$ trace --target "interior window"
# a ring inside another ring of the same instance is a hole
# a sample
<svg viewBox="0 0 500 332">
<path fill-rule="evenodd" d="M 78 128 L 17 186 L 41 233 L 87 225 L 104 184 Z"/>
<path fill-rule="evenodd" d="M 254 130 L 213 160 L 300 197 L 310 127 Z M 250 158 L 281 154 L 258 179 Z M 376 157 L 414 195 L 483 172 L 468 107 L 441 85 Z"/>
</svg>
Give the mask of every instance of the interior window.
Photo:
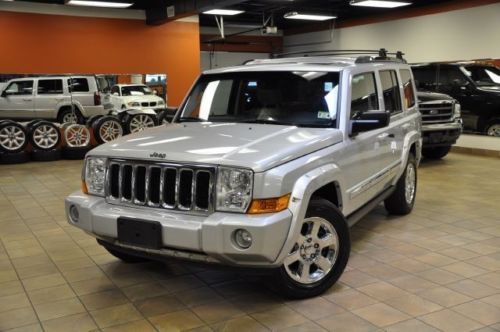
<svg viewBox="0 0 500 332">
<path fill-rule="evenodd" d="M 8 95 L 32 95 L 33 91 L 33 82 L 32 80 L 28 80 L 26 81 L 19 81 L 13 82 L 8 86 L 6 90 L 5 90 Z"/>
<path fill-rule="evenodd" d="M 380 77 L 382 86 L 384 102 L 385 106 L 385 110 L 391 113 L 391 114 L 401 112 L 402 110 L 401 99 L 399 87 L 397 78 L 396 71 L 392 70 L 387 70 L 383 71 L 380 71 Z"/>
<path fill-rule="evenodd" d="M 415 104 L 415 98 L 413 86 L 413 82 L 411 76 L 410 70 L 404 69 L 400 71 L 400 75 L 402 80 L 404 93 L 405 104 L 407 108 L 413 107 Z"/>
<path fill-rule="evenodd" d="M 439 84 L 438 84 L 440 88 L 444 88 L 446 89 L 455 84 L 462 85 L 466 83 L 466 79 L 464 74 L 460 71 L 458 67 L 450 66 L 441 66 L 439 74 Z"/>
<path fill-rule="evenodd" d="M 88 82 L 86 78 L 70 78 L 72 79 L 68 79 L 68 86 L 71 86 L 70 91 L 75 92 L 89 92 L 89 87 Z"/>
<path fill-rule="evenodd" d="M 48 80 L 38 80 L 38 83 L 37 94 L 61 94 L 63 93 L 62 80 L 60 79 L 52 79 Z"/>
<path fill-rule="evenodd" d="M 412 67 L 412 69 L 417 86 L 417 90 L 418 89 L 433 91 L 436 89 L 436 76 L 437 74 L 435 66 L 430 66 L 426 67 Z"/>
<path fill-rule="evenodd" d="M 353 76 L 352 80 L 351 99 L 351 119 L 355 119 L 361 114 L 368 111 L 375 110 L 379 109 L 375 79 L 374 73 L 364 73 Z"/>
</svg>

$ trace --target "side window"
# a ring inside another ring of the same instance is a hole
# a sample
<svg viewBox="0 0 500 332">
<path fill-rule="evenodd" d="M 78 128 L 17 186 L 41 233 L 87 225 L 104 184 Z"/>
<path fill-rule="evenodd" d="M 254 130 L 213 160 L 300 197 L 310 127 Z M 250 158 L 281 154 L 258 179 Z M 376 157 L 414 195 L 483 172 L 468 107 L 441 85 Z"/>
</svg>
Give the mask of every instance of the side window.
<svg viewBox="0 0 500 332">
<path fill-rule="evenodd" d="M 89 92 L 89 87 L 88 82 L 86 78 L 71 78 L 73 79 L 68 79 L 68 86 L 72 87 L 71 88 L 70 91 L 73 92 Z"/>
<path fill-rule="evenodd" d="M 400 71 L 400 75 L 402 80 L 404 93 L 404 98 L 406 107 L 409 108 L 414 106 L 416 101 L 415 98 L 412 79 L 411 76 L 410 70 L 404 69 Z"/>
<path fill-rule="evenodd" d="M 32 79 L 27 81 L 20 81 L 12 82 L 5 90 L 8 95 L 32 95 L 33 93 L 33 83 Z"/>
<path fill-rule="evenodd" d="M 60 79 L 50 79 L 46 80 L 38 80 L 38 83 L 37 94 L 41 95 L 46 94 L 61 94 L 63 93 L 62 80 Z"/>
<path fill-rule="evenodd" d="M 377 110 L 379 109 L 375 79 L 374 73 L 364 73 L 353 76 L 352 80 L 351 99 L 351 111 L 350 118 L 353 119 L 357 117 L 361 114 L 368 111 L 373 110 Z"/>
<path fill-rule="evenodd" d="M 430 66 L 426 67 L 412 67 L 413 74 L 416 81 L 417 89 L 433 91 L 436 89 L 436 84 L 437 74 L 435 66 Z"/>
<path fill-rule="evenodd" d="M 111 94 L 115 95 L 119 95 L 119 87 L 117 86 L 113 86 L 111 89 Z"/>
<path fill-rule="evenodd" d="M 441 91 L 450 91 L 454 85 L 463 85 L 466 83 L 466 79 L 463 73 L 460 71 L 458 67 L 450 66 L 441 66 L 439 73 L 439 79 L 438 86 Z"/>
<path fill-rule="evenodd" d="M 397 113 L 402 111 L 401 99 L 399 87 L 397 78 L 396 71 L 392 70 L 387 70 L 383 71 L 380 71 L 380 78 L 382 86 L 384 102 L 385 106 L 385 110 L 390 112 L 392 114 Z"/>
</svg>

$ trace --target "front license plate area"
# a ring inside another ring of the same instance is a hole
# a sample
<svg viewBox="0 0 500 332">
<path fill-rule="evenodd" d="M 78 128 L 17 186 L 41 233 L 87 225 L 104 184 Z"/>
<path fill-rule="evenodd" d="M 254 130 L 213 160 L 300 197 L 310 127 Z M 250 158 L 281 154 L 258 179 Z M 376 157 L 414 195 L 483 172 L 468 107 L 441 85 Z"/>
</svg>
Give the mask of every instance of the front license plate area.
<svg viewBox="0 0 500 332">
<path fill-rule="evenodd" d="M 162 246 L 161 223 L 154 221 L 124 218 L 119 217 L 118 220 L 117 231 L 118 229 L 118 241 L 121 243 L 141 247 L 153 249 L 160 249 Z"/>
</svg>

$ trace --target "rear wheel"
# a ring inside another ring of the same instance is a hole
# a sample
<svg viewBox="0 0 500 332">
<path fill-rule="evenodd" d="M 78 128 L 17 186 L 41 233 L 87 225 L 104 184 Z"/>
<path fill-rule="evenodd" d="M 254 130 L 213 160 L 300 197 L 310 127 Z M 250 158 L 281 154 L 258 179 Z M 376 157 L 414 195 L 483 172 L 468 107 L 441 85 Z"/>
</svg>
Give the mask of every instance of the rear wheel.
<svg viewBox="0 0 500 332">
<path fill-rule="evenodd" d="M 410 154 L 404 171 L 397 183 L 394 191 L 384 202 L 385 208 L 390 214 L 401 215 L 409 214 L 412 210 L 414 205 L 416 195 L 417 181 L 417 167 L 414 155 Z"/>
<path fill-rule="evenodd" d="M 422 155 L 427 158 L 430 159 L 440 159 L 446 156 L 449 152 L 451 148 L 451 146 L 443 146 L 441 147 L 423 148 L 422 151 Z"/>
<path fill-rule="evenodd" d="M 61 109 L 58 115 L 57 120 L 59 123 L 74 123 L 83 124 L 84 122 L 84 118 L 76 107 L 73 111 L 71 107 L 63 107 L 65 108 Z"/>
<path fill-rule="evenodd" d="M 485 133 L 489 136 L 500 137 L 500 119 L 493 119 L 493 120 L 489 122 L 489 123 L 486 127 Z"/>
<path fill-rule="evenodd" d="M 283 294 L 291 298 L 305 298 L 319 295 L 328 289 L 338 280 L 345 268 L 349 257 L 350 249 L 350 236 L 346 220 L 340 211 L 329 201 L 322 199 L 312 199 L 309 205 L 305 217 L 302 221 L 301 230 L 293 247 L 280 268 L 275 271 L 275 277 L 276 285 Z"/>
</svg>

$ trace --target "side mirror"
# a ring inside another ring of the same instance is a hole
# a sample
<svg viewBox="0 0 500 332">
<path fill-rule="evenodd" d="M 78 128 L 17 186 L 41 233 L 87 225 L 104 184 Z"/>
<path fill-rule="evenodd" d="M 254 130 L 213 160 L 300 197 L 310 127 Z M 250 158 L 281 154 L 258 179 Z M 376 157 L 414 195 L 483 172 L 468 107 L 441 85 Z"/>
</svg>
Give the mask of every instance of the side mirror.
<svg viewBox="0 0 500 332">
<path fill-rule="evenodd" d="M 8 95 L 7 94 L 6 90 L 3 90 L 1 94 L 1 97 L 4 98 Z"/>
<path fill-rule="evenodd" d="M 359 133 L 376 129 L 382 128 L 388 126 L 390 121 L 390 113 L 383 111 L 370 111 L 359 114 L 356 118 L 351 120 L 351 136 L 355 136 Z"/>
</svg>

